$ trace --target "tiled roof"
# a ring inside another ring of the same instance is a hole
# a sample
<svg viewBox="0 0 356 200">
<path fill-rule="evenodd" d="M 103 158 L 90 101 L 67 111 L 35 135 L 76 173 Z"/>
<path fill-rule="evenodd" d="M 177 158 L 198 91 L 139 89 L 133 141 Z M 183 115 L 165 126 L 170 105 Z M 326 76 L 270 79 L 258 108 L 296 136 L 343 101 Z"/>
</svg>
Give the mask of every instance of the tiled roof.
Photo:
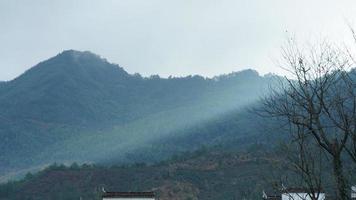
<svg viewBox="0 0 356 200">
<path fill-rule="evenodd" d="M 281 195 L 268 195 L 267 198 L 264 199 L 268 200 L 281 200 Z"/>
<path fill-rule="evenodd" d="M 104 198 L 155 198 L 155 196 L 154 192 L 106 192 L 101 196 Z"/>
</svg>

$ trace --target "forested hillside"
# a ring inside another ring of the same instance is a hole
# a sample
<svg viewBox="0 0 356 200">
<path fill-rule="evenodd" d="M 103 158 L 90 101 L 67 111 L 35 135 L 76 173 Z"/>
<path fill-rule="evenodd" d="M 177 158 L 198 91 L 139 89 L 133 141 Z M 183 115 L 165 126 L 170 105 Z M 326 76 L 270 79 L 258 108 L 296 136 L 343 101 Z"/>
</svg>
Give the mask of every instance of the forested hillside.
<svg viewBox="0 0 356 200">
<path fill-rule="evenodd" d="M 24 179 L 13 181 L 0 185 L 0 199 L 12 200 L 23 199 L 99 199 L 102 187 L 114 191 L 137 191 L 154 190 L 161 199 L 260 199 L 262 189 L 272 188 L 272 182 L 298 186 L 301 182 L 293 172 L 284 165 L 288 163 L 286 152 L 281 150 L 278 144 L 289 136 L 282 127 L 284 123 L 278 119 L 261 117 L 258 112 L 261 108 L 260 98 L 276 80 L 274 76 L 262 77 L 252 70 L 243 71 L 210 79 L 197 76 L 190 77 L 162 79 L 156 76 L 148 78 L 126 73 L 123 69 L 111 64 L 99 57 L 88 52 L 67 51 L 36 66 L 17 79 L 4 83 L 1 89 L 2 120 L 1 133 L 5 140 L 1 144 L 5 153 L 1 154 L 3 180 L 32 170 L 45 169 L 37 173 L 28 173 Z M 325 165 L 322 172 L 326 191 L 332 195 L 333 182 L 331 168 Z M 111 74 L 118 74 L 107 82 L 103 73 L 103 79 L 97 80 L 102 72 L 95 66 L 89 67 L 94 60 L 82 66 L 86 59 L 94 59 L 100 67 L 106 70 L 111 69 Z M 43 84 L 36 84 L 51 75 L 53 70 L 58 70 L 60 80 L 48 88 L 49 83 Z M 347 173 L 353 173 L 353 168 L 348 168 L 351 159 L 344 157 Z M 355 70 L 350 70 L 347 76 L 354 80 Z M 61 63 L 65 62 L 52 69 L 53 63 Z M 42 78 L 36 77 L 43 72 Z M 75 88 L 81 84 L 83 88 Z M 72 68 L 66 68 L 71 63 Z"/>
<path fill-rule="evenodd" d="M 210 78 L 194 76 L 171 78 L 162 78 L 158 76 L 142 77 L 138 74 L 130 75 L 116 64 L 112 64 L 94 53 L 69 50 L 38 64 L 14 80 L 0 84 L 0 133 L 1 139 L 0 169 L 3 180 L 16 174 L 39 168 L 54 162 L 66 163 L 77 162 L 118 162 L 157 161 L 183 151 L 196 149 L 203 145 L 215 145 L 232 140 L 230 135 L 242 141 L 256 141 L 260 132 L 254 127 L 259 120 L 246 111 L 246 107 L 252 105 L 265 93 L 273 82 L 273 77 L 261 77 L 253 69 Z M 246 116 L 257 119 L 253 121 L 247 120 Z"/>
<path fill-rule="evenodd" d="M 177 199 L 204 199 L 208 200 L 219 199 L 235 199 L 239 198 L 256 199 L 260 199 L 263 189 L 268 188 L 275 172 L 281 175 L 281 171 L 277 172 L 274 164 L 275 156 L 261 145 L 251 147 L 251 151 L 245 151 L 238 153 L 231 153 L 218 151 L 202 150 L 185 154 L 185 156 L 178 156 L 173 159 L 153 165 L 138 164 L 107 167 L 90 165 L 81 165 L 74 164 L 69 167 L 58 165 L 53 165 L 38 173 L 34 174 L 27 174 L 25 179 L 21 181 L 11 182 L 0 186 L 0 199 L 9 200 L 31 199 L 42 200 L 49 199 L 58 200 L 81 199 L 99 200 L 102 193 L 102 188 L 108 191 L 155 191 L 160 200 Z"/>
</svg>

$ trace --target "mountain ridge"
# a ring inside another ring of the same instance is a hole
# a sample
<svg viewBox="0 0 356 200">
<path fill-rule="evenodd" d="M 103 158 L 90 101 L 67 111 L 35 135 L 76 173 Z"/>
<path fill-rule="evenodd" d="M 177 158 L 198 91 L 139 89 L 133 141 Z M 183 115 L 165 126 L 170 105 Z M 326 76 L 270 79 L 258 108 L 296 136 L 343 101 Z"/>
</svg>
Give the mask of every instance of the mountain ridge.
<svg viewBox="0 0 356 200">
<path fill-rule="evenodd" d="M 161 77 L 160 75 L 154 74 L 149 75 L 145 76 L 137 72 L 133 73 L 128 73 L 124 68 L 117 64 L 110 62 L 105 58 L 99 55 L 87 50 L 83 51 L 72 49 L 67 49 L 69 50 L 64 50 L 56 55 L 47 59 L 36 64 L 32 67 L 26 70 L 22 73 L 16 77 L 10 80 L 4 81 L 0 81 L 0 83 L 7 83 L 19 78 L 23 75 L 30 71 L 34 70 L 35 67 L 44 63 L 54 61 L 52 60 L 57 60 L 61 58 L 70 58 L 70 60 L 79 62 L 85 58 L 89 61 L 95 61 L 96 63 L 99 61 L 104 62 L 108 64 L 114 65 L 121 70 L 123 73 L 137 77 L 141 77 L 144 79 L 159 77 L 161 79 L 175 79 L 193 77 L 199 77 L 205 79 L 210 79 L 214 80 L 225 77 L 230 77 L 244 73 L 248 73 L 260 76 L 259 72 L 256 70 L 251 68 L 247 68 L 236 71 L 233 71 L 229 73 L 215 75 L 210 77 L 206 76 L 203 76 L 199 74 L 194 74 L 183 76 L 178 76 L 170 75 L 167 77 Z M 279 76 L 274 74 L 273 74 L 269 73 L 274 76 Z"/>
</svg>

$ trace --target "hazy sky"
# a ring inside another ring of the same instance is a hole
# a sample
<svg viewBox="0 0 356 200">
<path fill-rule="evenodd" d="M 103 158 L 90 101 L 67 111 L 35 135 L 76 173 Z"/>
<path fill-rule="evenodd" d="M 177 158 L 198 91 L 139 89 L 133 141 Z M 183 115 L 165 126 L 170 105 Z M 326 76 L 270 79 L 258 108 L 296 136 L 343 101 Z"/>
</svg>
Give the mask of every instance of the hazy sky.
<svg viewBox="0 0 356 200">
<path fill-rule="evenodd" d="M 272 61 L 279 55 L 279 50 L 287 35 L 286 31 L 295 35 L 300 39 L 307 39 L 313 35 L 326 35 L 331 38 L 342 39 L 348 37 L 346 21 L 353 23 L 356 19 L 356 0 L 210 0 L 67 0 L 25 0 L 21 1 L 9 0 L 0 0 L 0 80 L 9 80 L 14 78 L 39 62 L 53 56 L 66 49 L 89 50 L 106 58 L 111 62 L 119 64 L 131 73 L 138 72 L 144 75 L 157 74 L 164 76 L 173 75 L 178 76 L 192 74 L 198 74 L 209 76 L 241 70 L 247 68 L 253 68 L 262 73 L 273 72 L 280 73 L 280 69 L 276 67 Z"/>
</svg>

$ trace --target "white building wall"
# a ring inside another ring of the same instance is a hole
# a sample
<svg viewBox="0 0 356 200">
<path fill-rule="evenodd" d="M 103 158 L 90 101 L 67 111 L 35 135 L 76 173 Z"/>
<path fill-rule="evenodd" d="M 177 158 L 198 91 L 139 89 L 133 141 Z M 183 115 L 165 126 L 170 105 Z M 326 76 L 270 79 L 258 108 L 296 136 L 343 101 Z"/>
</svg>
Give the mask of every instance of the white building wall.
<svg viewBox="0 0 356 200">
<path fill-rule="evenodd" d="M 308 193 L 285 193 L 283 194 L 282 195 L 282 200 L 311 200 L 310 195 L 309 197 Z M 320 193 L 319 196 L 318 200 L 325 200 L 325 193 Z"/>
<path fill-rule="evenodd" d="M 356 199 L 356 186 L 352 186 L 351 189 L 351 198 Z"/>
</svg>

